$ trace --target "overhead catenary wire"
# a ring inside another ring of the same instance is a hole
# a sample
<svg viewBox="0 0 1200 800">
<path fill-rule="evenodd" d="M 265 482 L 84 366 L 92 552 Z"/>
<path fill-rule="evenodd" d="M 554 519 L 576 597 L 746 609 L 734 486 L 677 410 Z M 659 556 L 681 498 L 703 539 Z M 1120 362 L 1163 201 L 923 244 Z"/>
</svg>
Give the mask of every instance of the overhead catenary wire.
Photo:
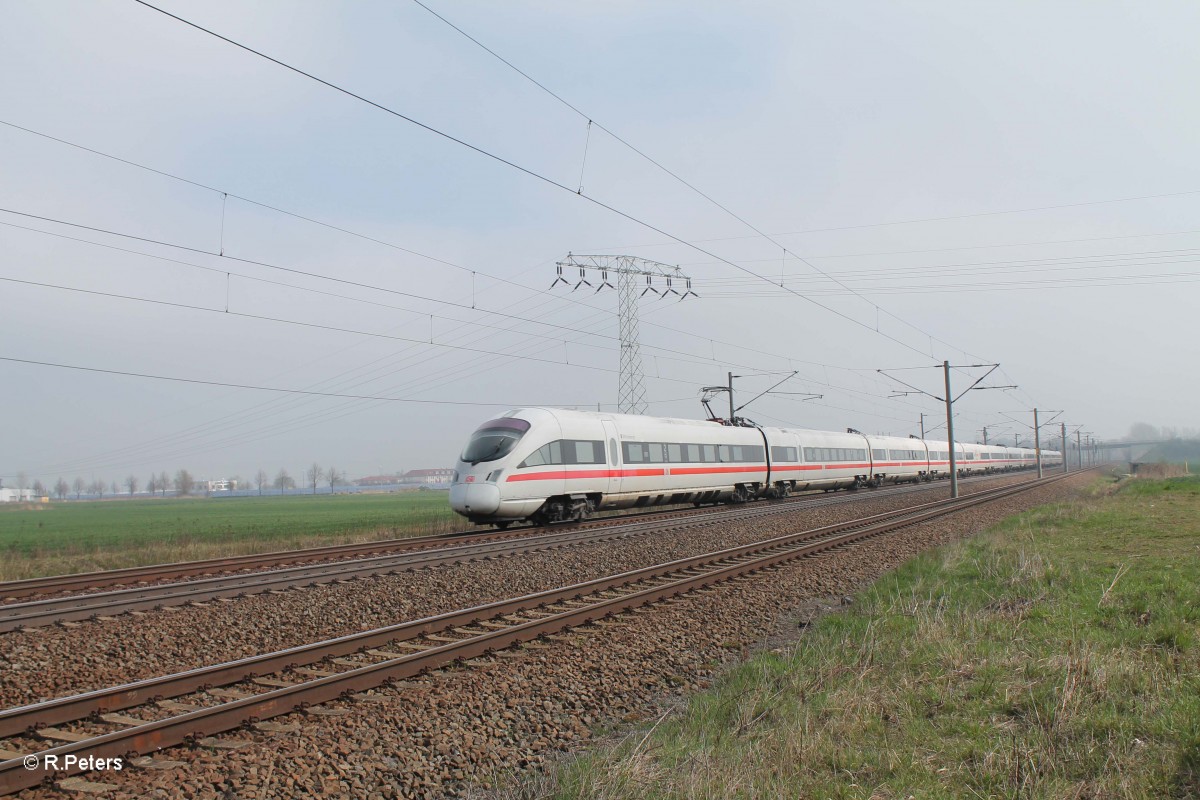
<svg viewBox="0 0 1200 800">
<path fill-rule="evenodd" d="M 583 192 L 579 192 L 552 178 L 425 123 L 355 92 L 260 51 L 156 6 L 144 0 L 134 0 L 136 3 L 304 77 L 470 150 L 480 155 L 509 167 L 550 186 L 584 199 L 598 207 L 712 258 L 720 260 L 732 267 L 758 278 L 770 285 L 774 285 L 772 280 L 653 224 Z M 840 311 L 793 290 L 784 288 L 787 292 L 844 320 L 889 340 L 903 348 L 927 358 L 931 357 L 923 350 Z M 885 310 L 891 317 L 916 330 L 921 329 Z M 962 350 L 929 334 L 925 334 L 956 350 Z"/>
<path fill-rule="evenodd" d="M 695 186 L 600 123 L 595 123 L 597 127 L 617 141 L 751 230 L 755 235 L 740 238 L 761 238 L 782 249 L 785 264 L 789 249 L 772 236 Z M 579 116 L 587 120 L 589 132 L 595 118 L 579 108 L 420 0 L 412 1 Z M 804 257 L 792 251 L 791 255 L 826 278 L 875 308 L 876 316 L 875 333 L 891 339 L 916 352 L 923 352 L 881 331 L 878 325 L 878 316 L 880 312 L 930 339 L 976 359 L 981 358 L 951 344 L 879 305 L 864 294 L 817 267 Z M 951 219 L 964 219 L 1008 213 L 1022 213 L 1033 210 L 1045 210 L 1113 202 L 1120 202 L 1197 194 L 1200 190 L 1188 190 L 1181 192 L 1148 195 L 1084 203 L 1060 204 L 1029 209 L 984 212 L 877 224 L 890 225 Z M 746 272 L 774 287 L 773 280 L 726 259 L 719 260 Z M 841 226 L 822 230 L 850 229 L 861 226 Z M 695 243 L 680 242 L 697 249 L 701 249 Z M 791 291 L 785 286 L 781 276 L 779 288 Z M 793 291 L 791 292 L 812 302 L 811 298 Z M 871 328 L 857 320 L 851 320 L 867 329 Z M 834 311 L 827 306 L 816 303 L 828 311 Z M 681 241 L 677 237 L 667 234 L 672 240 Z M 147 5 L 146 0 L 136 0 Z"/>
</svg>

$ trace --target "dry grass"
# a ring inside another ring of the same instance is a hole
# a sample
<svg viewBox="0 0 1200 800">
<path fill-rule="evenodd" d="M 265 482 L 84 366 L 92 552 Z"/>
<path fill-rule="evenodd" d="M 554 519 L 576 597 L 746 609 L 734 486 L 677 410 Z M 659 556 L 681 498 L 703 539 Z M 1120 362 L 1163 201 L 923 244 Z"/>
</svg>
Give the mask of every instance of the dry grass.
<svg viewBox="0 0 1200 800">
<path fill-rule="evenodd" d="M 1187 463 L 1143 463 L 1138 465 L 1136 479 L 1161 479 L 1183 477 L 1193 474 Z"/>
</svg>

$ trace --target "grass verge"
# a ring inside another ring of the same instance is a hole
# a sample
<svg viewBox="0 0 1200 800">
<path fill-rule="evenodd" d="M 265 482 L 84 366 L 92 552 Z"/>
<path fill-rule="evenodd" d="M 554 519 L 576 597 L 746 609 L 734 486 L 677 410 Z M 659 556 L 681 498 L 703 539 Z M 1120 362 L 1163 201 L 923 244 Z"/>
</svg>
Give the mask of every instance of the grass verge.
<svg viewBox="0 0 1200 800">
<path fill-rule="evenodd" d="M 1181 798 L 1200 797 L 1200 477 L 1128 482 L 1120 489 L 1030 511 L 986 534 L 921 556 L 864 591 L 850 610 L 823 618 L 791 647 L 763 654 L 728 673 L 712 691 L 692 697 L 683 712 L 607 748 L 571 759 L 526 789 L 530 795 L 570 798 L 716 798 L 739 797 L 856 798 Z"/>
<path fill-rule="evenodd" d="M 449 507 L 446 491 L 376 494 L 269 497 L 210 498 L 55 503 L 21 508 L 0 506 L 0 580 L 4 580 L 307 547 L 384 538 L 442 533 L 469 527 Z"/>
</svg>

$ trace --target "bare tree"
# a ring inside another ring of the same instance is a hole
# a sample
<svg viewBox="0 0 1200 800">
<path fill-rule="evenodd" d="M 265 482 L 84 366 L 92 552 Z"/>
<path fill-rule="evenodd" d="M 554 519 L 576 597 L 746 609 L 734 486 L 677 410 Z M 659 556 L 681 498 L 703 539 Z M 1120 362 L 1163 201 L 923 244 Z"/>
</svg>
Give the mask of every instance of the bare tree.
<svg viewBox="0 0 1200 800">
<path fill-rule="evenodd" d="M 70 487 L 64 479 L 60 477 L 57 481 L 54 487 L 54 491 L 60 500 L 65 499 L 70 490 Z"/>
<path fill-rule="evenodd" d="M 48 496 L 47 490 L 40 480 L 35 480 L 32 487 L 34 494 L 39 498 Z"/>
<path fill-rule="evenodd" d="M 72 483 L 72 488 L 75 493 L 77 501 L 86 487 L 86 483 L 82 477 L 76 477 Z"/>
<path fill-rule="evenodd" d="M 269 482 L 269 477 L 265 470 L 259 469 L 254 480 L 257 487 L 259 496 L 261 496 L 263 489 Z"/>
<path fill-rule="evenodd" d="M 158 487 L 164 497 L 166 491 L 171 485 L 170 479 L 168 475 L 165 471 L 160 471 L 158 478 Z"/>
<path fill-rule="evenodd" d="M 190 494 L 195 487 L 195 480 L 188 470 L 184 469 L 180 469 L 176 474 L 174 485 L 176 492 L 179 496 L 185 496 Z"/>
<path fill-rule="evenodd" d="M 115 495 L 119 493 L 119 486 L 115 480 L 110 483 L 110 490 L 111 494 L 115 496 Z"/>
<path fill-rule="evenodd" d="M 277 489 L 282 490 L 292 489 L 296 487 L 296 482 L 290 475 L 287 470 L 281 468 L 275 477 L 273 485 Z"/>
<path fill-rule="evenodd" d="M 130 473 L 125 480 L 124 484 L 128 490 L 131 498 L 137 491 L 139 483 L 137 478 Z"/>
<path fill-rule="evenodd" d="M 325 478 L 329 485 L 331 493 L 334 491 L 335 486 L 342 482 L 343 478 L 339 471 L 334 467 L 330 467 L 325 473 Z"/>
<path fill-rule="evenodd" d="M 147 491 L 153 496 L 158 491 L 158 485 L 157 476 L 153 473 L 152 473 L 146 484 Z"/>
<path fill-rule="evenodd" d="M 305 473 L 313 494 L 316 494 L 318 484 L 323 476 L 323 471 L 319 464 L 314 462 Z"/>
<path fill-rule="evenodd" d="M 1152 425 L 1142 422 L 1137 422 L 1131 426 L 1128 438 L 1135 441 L 1140 440 L 1155 440 L 1161 437 L 1160 431 Z"/>
<path fill-rule="evenodd" d="M 103 480 L 94 480 L 89 484 L 88 489 L 89 493 L 96 496 L 101 499 L 104 495 L 107 486 Z"/>
</svg>

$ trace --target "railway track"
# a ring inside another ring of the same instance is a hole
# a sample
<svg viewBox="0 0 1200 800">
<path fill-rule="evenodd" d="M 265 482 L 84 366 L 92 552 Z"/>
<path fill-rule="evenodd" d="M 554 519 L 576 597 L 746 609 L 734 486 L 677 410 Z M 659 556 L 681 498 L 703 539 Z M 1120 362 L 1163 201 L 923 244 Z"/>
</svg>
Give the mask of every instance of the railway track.
<svg viewBox="0 0 1200 800">
<path fill-rule="evenodd" d="M 392 553 L 425 550 L 461 544 L 515 540 L 551 528 L 523 527 L 506 530 L 466 531 L 457 533 L 384 540 L 182 562 L 0 582 L 0 608 L 21 601 L 85 593 L 109 587 L 142 586 L 185 579 L 240 574 L 305 564 L 326 564 Z M 816 507 L 849 502 L 862 497 L 880 497 L 910 493 L 929 488 L 928 484 L 905 484 L 870 491 L 868 495 L 849 493 L 832 496 L 818 491 L 772 503 Z M 683 516 L 701 516 L 715 512 L 713 508 L 674 508 L 663 510 L 611 516 L 572 526 L 573 531 L 646 520 Z M 962 484 L 991 480 L 1001 476 L 993 475 L 963 479 Z"/>
<path fill-rule="evenodd" d="M 939 501 L 665 563 L 591 581 L 294 648 L 0 712 L 0 768 L 0 793 L 11 793 L 82 769 L 46 769 L 48 756 L 65 765 L 67 757 L 130 758 L 244 726 L 270 726 L 263 720 L 298 711 L 320 713 L 319 704 L 446 666 L 648 606 L 688 592 L 887 533 L 1062 480 L 1064 475 L 981 491 L 955 500 Z M 153 766 L 154 759 L 132 763 Z"/>
<path fill-rule="evenodd" d="M 437 547 L 424 543 L 398 552 L 330 562 L 308 563 L 265 571 L 243 572 L 170 583 L 163 583 L 0 605 L 0 633 L 35 627 L 159 610 L 164 607 L 207 602 L 267 592 L 278 592 L 325 583 L 338 582 L 473 561 L 498 558 L 645 535 L 665 533 L 732 521 L 769 517 L 801 510 L 855 502 L 855 495 L 820 495 L 803 500 L 737 506 L 671 515 L 635 516 L 632 521 L 604 524 L 535 529 L 535 535 L 486 535 Z M 929 488 L 923 485 L 890 488 L 884 496 L 901 495 Z"/>
</svg>

